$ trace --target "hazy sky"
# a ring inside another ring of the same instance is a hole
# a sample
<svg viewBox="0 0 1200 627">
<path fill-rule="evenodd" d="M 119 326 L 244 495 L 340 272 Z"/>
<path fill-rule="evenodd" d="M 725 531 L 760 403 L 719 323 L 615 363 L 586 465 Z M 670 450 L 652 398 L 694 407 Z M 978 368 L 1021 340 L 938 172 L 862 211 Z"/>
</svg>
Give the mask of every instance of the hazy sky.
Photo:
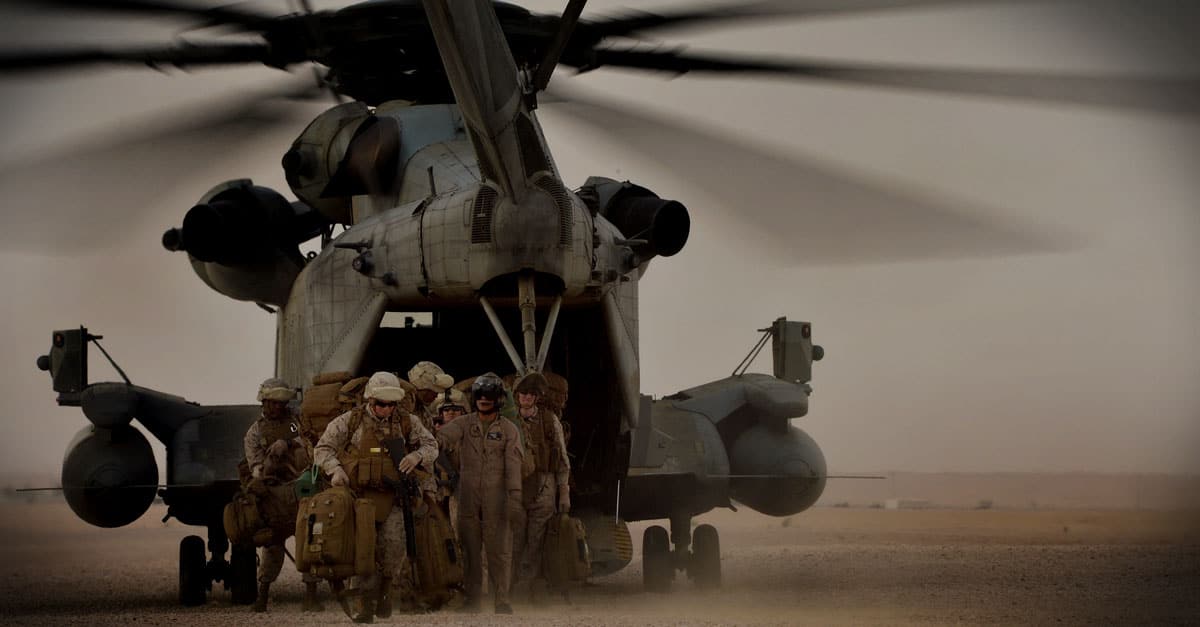
<svg viewBox="0 0 1200 627">
<path fill-rule="evenodd" d="M 689 206 L 693 217 L 692 240 L 679 256 L 655 261 L 640 288 L 643 391 L 663 395 L 727 375 L 756 340 L 756 330 L 780 315 L 809 320 L 828 357 L 816 366 L 811 414 L 797 423 L 822 444 L 832 473 L 874 470 L 1200 472 L 1200 329 L 1200 125 L 1196 118 L 761 80 L 667 79 L 603 70 L 575 78 L 560 70 L 554 81 L 616 103 L 627 103 L 828 171 L 933 198 L 969 217 L 1000 223 L 1056 243 L 1037 252 L 963 259 L 860 264 L 796 265 L 758 225 L 767 217 L 796 230 L 792 212 L 821 196 L 786 176 L 693 180 L 661 156 L 592 132 L 549 103 L 539 113 L 567 184 L 578 185 L 590 174 L 630 179 Z M 87 423 L 79 410 L 56 408 L 48 377 L 33 366 L 53 329 L 88 324 L 136 383 L 205 403 L 248 402 L 273 363 L 274 318 L 251 304 L 230 301 L 202 285 L 181 255 L 164 252 L 158 240 L 212 184 L 244 176 L 286 192 L 277 160 L 305 123 L 299 120 L 253 147 L 198 151 L 187 176 L 164 178 L 153 145 L 142 147 L 124 182 L 156 192 L 149 207 L 109 207 L 101 197 L 51 208 L 37 204 L 84 173 L 0 178 L 5 233 L 0 258 L 3 379 L 0 389 L 0 473 L 56 474 L 69 437 Z M 882 61 L 916 61 L 968 67 L 1110 71 L 1150 74 L 1200 73 L 1199 61 L 1178 43 L 1196 22 L 1120 13 L 1116 3 L 1079 3 L 1056 9 L 1029 5 L 910 11 L 679 36 L 699 47 Z M 126 70 L 89 77 L 3 80 L 0 165 L 8 168 L 101 135 L 119 119 L 143 126 L 154 112 L 228 89 L 216 73 L 164 75 Z M 89 225 L 113 215 L 141 215 L 104 245 L 82 253 L 21 243 L 23 228 L 38 232 L 33 216 L 67 210 Z M 745 185 L 753 202 L 738 206 L 716 200 Z M 98 354 L 92 355 L 93 381 L 117 378 Z M 265 73 L 239 71 L 233 78 L 244 86 Z M 591 2 L 589 12 L 632 3 Z M 4 30 L 12 41 L 24 30 L 10 22 Z M 539 1 L 528 6 L 549 10 L 561 3 Z M 754 370 L 770 370 L 764 356 Z"/>
</svg>

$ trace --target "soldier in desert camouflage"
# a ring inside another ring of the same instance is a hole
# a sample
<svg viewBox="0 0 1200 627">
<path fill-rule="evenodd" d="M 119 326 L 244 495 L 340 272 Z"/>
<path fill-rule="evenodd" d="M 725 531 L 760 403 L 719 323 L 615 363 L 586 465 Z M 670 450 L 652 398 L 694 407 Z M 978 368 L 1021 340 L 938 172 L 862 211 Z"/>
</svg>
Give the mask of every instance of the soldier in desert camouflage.
<svg viewBox="0 0 1200 627">
<path fill-rule="evenodd" d="M 295 417 L 288 405 L 295 396 L 295 391 L 281 378 L 269 378 L 260 385 L 258 399 L 262 405 L 262 416 L 251 425 L 244 437 L 244 450 L 251 477 L 246 489 L 255 493 L 260 501 L 260 509 L 271 511 L 281 509 L 285 504 L 271 501 L 283 501 L 292 487 L 286 483 L 294 480 L 309 463 L 306 446 L 300 436 Z M 285 555 L 284 538 L 280 537 L 261 549 L 258 579 L 259 587 L 253 610 L 257 612 L 267 612 L 270 587 L 281 571 Z M 317 597 L 317 584 L 320 579 L 310 575 L 304 575 L 305 592 L 302 604 L 302 611 L 319 611 L 323 609 Z"/>
<path fill-rule="evenodd" d="M 569 466 L 562 427 L 558 415 L 538 403 L 546 396 L 548 388 L 547 379 L 541 374 L 534 371 L 517 382 L 514 390 L 517 403 L 517 413 L 526 435 L 525 453 L 535 460 L 535 471 L 523 481 L 523 519 L 513 529 L 514 556 L 518 567 L 515 581 L 529 581 L 531 599 L 542 577 L 542 553 L 547 525 L 556 512 L 568 513 L 570 508 L 569 485 Z M 559 582 L 548 582 L 553 586 Z"/>
<path fill-rule="evenodd" d="M 406 602 L 413 596 L 412 565 L 408 562 L 402 509 L 391 483 L 423 466 L 427 470 L 432 468 L 438 453 L 437 443 L 418 417 L 399 410 L 397 406 L 405 394 L 396 375 L 385 372 L 378 372 L 371 376 L 364 390 L 364 404 L 334 419 L 327 428 L 316 448 L 316 461 L 330 477 L 333 486 L 350 486 L 359 498 L 371 498 L 376 504 L 376 557 L 378 572 L 361 583 L 362 594 L 354 617 L 355 622 L 371 622 L 375 616 L 385 618 L 391 616 L 393 587 Z M 398 438 L 405 440 L 408 452 L 397 466 L 392 463 L 384 442 Z M 436 489 L 429 474 L 420 489 L 431 492 Z"/>
</svg>

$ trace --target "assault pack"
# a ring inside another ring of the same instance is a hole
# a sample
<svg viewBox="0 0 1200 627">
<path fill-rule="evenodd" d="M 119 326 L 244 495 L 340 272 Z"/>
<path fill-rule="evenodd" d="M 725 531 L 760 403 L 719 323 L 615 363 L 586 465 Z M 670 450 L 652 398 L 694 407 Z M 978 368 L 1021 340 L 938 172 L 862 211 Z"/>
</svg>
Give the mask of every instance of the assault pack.
<svg viewBox="0 0 1200 627">
<path fill-rule="evenodd" d="M 543 574 L 549 583 L 561 585 L 571 582 L 583 582 L 590 574 L 591 555 L 586 538 L 586 529 L 580 519 L 571 517 L 565 513 L 561 513 L 548 520 L 545 536 L 542 559 Z"/>
<path fill-rule="evenodd" d="M 350 576 L 369 576 L 375 572 L 375 520 L 374 503 L 368 499 L 356 499 L 350 489 L 338 485 L 301 501 L 295 523 L 296 547 L 296 568 L 302 573 L 309 573 L 338 583 Z"/>
</svg>

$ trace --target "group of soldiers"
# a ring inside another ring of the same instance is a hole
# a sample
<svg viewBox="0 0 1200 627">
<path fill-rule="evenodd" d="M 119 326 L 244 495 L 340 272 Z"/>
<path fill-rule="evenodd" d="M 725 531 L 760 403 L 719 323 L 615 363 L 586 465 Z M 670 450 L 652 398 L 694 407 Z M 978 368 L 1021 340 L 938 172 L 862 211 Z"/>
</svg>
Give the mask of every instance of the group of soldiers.
<svg viewBox="0 0 1200 627">
<path fill-rule="evenodd" d="M 258 394 L 263 413 L 247 432 L 244 441 L 250 488 L 259 485 L 260 501 L 272 495 L 260 485 L 293 482 L 302 470 L 316 464 L 327 485 L 349 487 L 357 498 L 372 498 L 376 511 L 375 573 L 360 580 L 352 618 L 359 623 L 390 616 L 395 598 L 408 610 L 423 610 L 413 587 L 413 566 L 406 555 L 406 533 L 397 492 L 389 486 L 402 475 L 417 478 L 419 489 L 445 508 L 465 552 L 464 611 L 480 611 L 485 553 L 495 614 L 511 614 L 510 591 L 515 582 L 528 582 L 530 597 L 556 583 L 543 580 L 541 569 L 544 535 L 548 522 L 557 513 L 570 512 L 570 472 L 561 414 L 566 392 L 553 394 L 558 403 L 551 409 L 547 402 L 548 380 L 535 372 L 512 382 L 511 389 L 493 372 L 476 377 L 469 385 L 469 398 L 438 365 L 425 361 L 410 369 L 407 382 L 389 372 L 375 372 L 366 382 L 360 403 L 331 420 L 321 433 L 306 421 L 298 421 L 290 408 L 297 392 L 280 378 L 264 380 Z M 283 537 L 262 548 L 255 611 L 266 612 L 271 586 L 282 569 L 285 553 Z M 321 612 L 316 575 L 302 573 L 305 588 L 302 610 Z M 395 464 L 384 443 L 398 439 L 406 443 L 406 454 Z M 516 402 L 504 418 L 501 413 L 509 398 Z"/>
</svg>

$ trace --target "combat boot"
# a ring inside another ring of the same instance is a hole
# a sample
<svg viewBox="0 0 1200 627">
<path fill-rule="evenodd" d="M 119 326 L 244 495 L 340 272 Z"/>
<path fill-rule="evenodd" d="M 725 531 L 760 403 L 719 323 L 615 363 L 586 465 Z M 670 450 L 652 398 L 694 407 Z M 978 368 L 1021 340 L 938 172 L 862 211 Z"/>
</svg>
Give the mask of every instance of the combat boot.
<svg viewBox="0 0 1200 627">
<path fill-rule="evenodd" d="M 252 608 L 254 612 L 262 613 L 267 611 L 269 589 L 270 587 L 270 583 L 260 583 L 259 586 L 256 600 Z"/>
<path fill-rule="evenodd" d="M 511 605 L 507 603 L 497 603 L 494 608 L 494 613 L 499 615 L 501 614 L 505 615 L 509 615 L 513 614 L 513 609 Z"/>
<path fill-rule="evenodd" d="M 318 597 L 317 590 L 318 582 L 305 582 L 306 587 L 302 602 L 302 612 L 322 612 L 324 608 Z"/>
<path fill-rule="evenodd" d="M 374 618 L 376 595 L 375 591 L 363 591 L 357 600 L 355 613 L 352 618 L 354 623 L 374 623 Z"/>
<path fill-rule="evenodd" d="M 392 578 L 381 578 L 377 601 L 374 613 L 375 616 L 381 618 L 389 618 L 393 611 L 391 590 L 392 582 Z"/>
</svg>

